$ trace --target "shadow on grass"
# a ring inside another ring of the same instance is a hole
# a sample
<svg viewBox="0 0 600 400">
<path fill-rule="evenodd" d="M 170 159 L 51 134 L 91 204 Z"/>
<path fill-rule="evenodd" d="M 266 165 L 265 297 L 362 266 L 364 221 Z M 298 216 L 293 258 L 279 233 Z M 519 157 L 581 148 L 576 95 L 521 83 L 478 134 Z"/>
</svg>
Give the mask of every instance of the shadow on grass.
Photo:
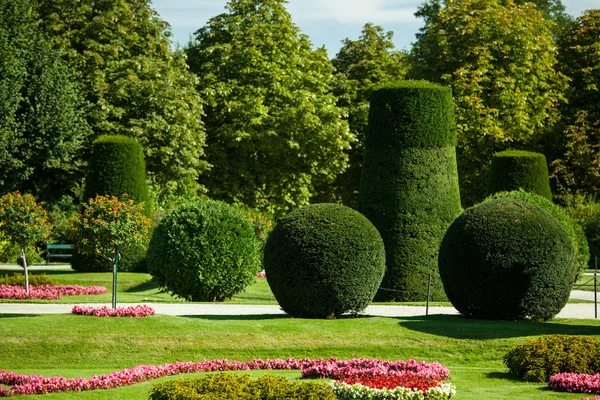
<svg viewBox="0 0 600 400">
<path fill-rule="evenodd" d="M 489 372 L 491 373 L 486 374 L 486 378 L 492 379 L 503 380 L 517 383 L 517 382 L 521 383 L 525 381 L 522 380 L 517 376 L 508 372 Z"/>
<path fill-rule="evenodd" d="M 274 319 L 286 319 L 291 317 L 286 314 L 254 314 L 250 315 L 182 315 L 181 317 L 185 318 L 198 319 L 202 319 L 216 321 L 254 321 Z"/>
<path fill-rule="evenodd" d="M 31 317 L 38 317 L 42 314 L 0 314 L 0 319 L 16 318 Z"/>
<path fill-rule="evenodd" d="M 147 280 L 149 281 L 144 282 L 133 287 L 129 288 L 124 291 L 126 293 L 133 293 L 142 292 L 146 291 L 159 289 L 159 285 L 155 282 L 151 280 Z"/>
<path fill-rule="evenodd" d="M 434 315 L 430 316 L 403 317 L 399 324 L 406 329 L 456 339 L 496 339 L 554 334 L 579 335 L 600 335 L 600 321 L 587 325 L 565 323 L 558 320 L 547 322 L 517 321 L 494 321 L 471 319 L 462 316 L 442 315 Z"/>
</svg>

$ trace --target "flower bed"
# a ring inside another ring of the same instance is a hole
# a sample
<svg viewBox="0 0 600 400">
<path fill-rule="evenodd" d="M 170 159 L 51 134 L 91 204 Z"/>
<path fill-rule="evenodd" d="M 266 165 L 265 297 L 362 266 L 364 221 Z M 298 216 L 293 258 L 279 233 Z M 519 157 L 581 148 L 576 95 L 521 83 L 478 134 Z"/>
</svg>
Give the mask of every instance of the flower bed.
<svg viewBox="0 0 600 400">
<path fill-rule="evenodd" d="M 575 393 L 600 394 L 600 373 L 594 374 L 595 375 L 572 373 L 561 373 L 555 375 L 550 378 L 548 385 L 551 390 Z"/>
<path fill-rule="evenodd" d="M 145 305 L 140 305 L 125 307 L 117 307 L 115 310 L 106 306 L 97 307 L 85 306 L 76 306 L 73 307 L 72 312 L 74 314 L 102 317 L 144 317 L 154 315 L 155 311 L 152 307 Z"/>
<path fill-rule="evenodd" d="M 257 274 L 257 278 L 266 278 L 266 274 L 264 270 L 262 271 Z"/>
<path fill-rule="evenodd" d="M 0 370 L 0 385 L 10 385 L 9 391 L 0 387 L 0 397 L 8 397 L 16 395 L 22 395 L 41 394 L 65 391 L 78 391 L 102 389 L 109 389 L 136 384 L 152 379 L 186 373 L 249 370 L 302 370 L 303 377 L 308 369 L 315 371 L 314 367 L 326 365 L 330 365 L 329 371 L 333 371 L 333 365 L 341 365 L 343 369 L 347 365 L 400 365 L 401 361 L 395 362 L 376 360 L 359 359 L 346 361 L 333 359 L 326 361 L 322 359 L 299 359 L 289 358 L 285 360 L 280 359 L 270 360 L 257 359 L 250 361 L 206 360 L 199 362 L 186 362 L 168 363 L 157 366 L 153 365 L 144 365 L 86 379 L 82 378 L 69 379 L 62 377 L 46 377 L 34 375 L 24 375 Z M 419 363 L 409 360 L 406 364 L 419 364 L 423 372 L 422 378 L 427 376 L 430 369 L 426 366 L 435 364 L 433 370 L 440 371 L 446 368 L 436 363 L 431 364 Z M 450 397 L 429 397 L 426 399 L 444 399 Z"/>
<path fill-rule="evenodd" d="M 415 373 L 408 372 L 402 376 L 380 376 L 353 378 L 347 378 L 332 382 L 332 388 L 338 399 L 342 400 L 359 399 L 381 400 L 388 399 L 411 400 L 441 400 L 450 399 L 455 395 L 456 391 L 453 385 L 446 383 L 436 381 L 419 375 Z"/>
<path fill-rule="evenodd" d="M 29 294 L 27 294 L 23 286 L 0 285 L 0 299 L 34 299 L 55 300 L 60 299 L 61 295 L 69 296 L 78 295 L 94 295 L 107 293 L 107 289 L 105 287 L 97 286 L 91 286 L 85 287 L 76 285 L 60 286 L 44 285 L 46 286 L 30 286 Z"/>
</svg>

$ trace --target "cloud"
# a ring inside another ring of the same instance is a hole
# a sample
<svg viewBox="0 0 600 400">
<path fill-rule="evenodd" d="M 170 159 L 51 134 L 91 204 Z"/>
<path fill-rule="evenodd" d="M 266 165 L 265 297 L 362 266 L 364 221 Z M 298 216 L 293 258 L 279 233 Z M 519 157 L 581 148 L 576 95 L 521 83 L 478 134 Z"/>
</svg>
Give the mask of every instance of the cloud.
<svg viewBox="0 0 600 400">
<path fill-rule="evenodd" d="M 421 0 L 311 0 L 289 0 L 288 9 L 293 16 L 295 20 L 332 20 L 338 23 L 346 24 L 372 22 L 376 23 L 393 22 L 407 22 L 415 20 L 414 14 L 417 8 L 422 2 Z"/>
</svg>

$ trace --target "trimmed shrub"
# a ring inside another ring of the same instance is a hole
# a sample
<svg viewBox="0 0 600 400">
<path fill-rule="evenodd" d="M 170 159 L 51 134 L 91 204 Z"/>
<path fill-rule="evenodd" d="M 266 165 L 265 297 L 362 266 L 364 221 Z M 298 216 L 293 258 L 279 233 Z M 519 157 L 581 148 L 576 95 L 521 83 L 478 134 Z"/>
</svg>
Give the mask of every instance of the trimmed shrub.
<svg viewBox="0 0 600 400">
<path fill-rule="evenodd" d="M 569 215 L 566 210 L 544 197 L 540 195 L 522 190 L 515 190 L 517 191 L 503 192 L 496 193 L 487 199 L 510 198 L 526 202 L 534 205 L 550 213 L 561 225 L 568 233 L 571 239 L 574 250 L 573 279 L 573 284 L 581 276 L 588 265 L 590 254 L 588 245 L 584 231 L 580 225 L 572 218 Z"/>
<path fill-rule="evenodd" d="M 582 227 L 589 246 L 590 253 L 589 268 L 596 268 L 594 256 L 597 256 L 600 260 L 600 203 L 595 201 L 593 198 L 580 195 L 575 196 L 567 196 L 565 199 L 567 213 Z"/>
<path fill-rule="evenodd" d="M 84 200 L 94 198 L 98 195 L 111 195 L 119 197 L 126 193 L 136 203 L 144 203 L 144 214 L 151 219 L 154 211 L 147 182 L 145 164 L 142 146 L 134 139 L 123 136 L 115 135 L 113 136 L 102 136 L 93 143 L 92 152 L 88 167 L 84 196 Z M 122 256 L 119 265 L 119 271 L 143 272 L 147 270 L 145 258 L 149 239 L 141 245 L 125 248 L 120 251 Z M 73 269 L 80 272 L 111 272 L 113 267 L 111 262 L 99 256 L 85 255 L 75 251 L 70 261 Z"/>
<path fill-rule="evenodd" d="M 373 298 L 381 282 L 385 269 L 385 253 L 383 241 L 378 231 L 368 219 L 356 211 L 338 204 L 313 204 L 297 210 L 280 219 L 268 239 L 264 250 L 264 265 L 267 281 L 282 310 L 296 317 L 317 318 L 332 318 L 347 312 L 356 313 L 366 308 Z"/>
<path fill-rule="evenodd" d="M 267 375 L 256 379 L 251 379 L 249 375 L 235 375 L 231 373 L 221 373 L 199 378 L 193 378 L 167 381 L 153 386 L 150 396 L 150 400 L 273 400 L 289 399 L 308 400 L 333 400 L 337 399 L 330 386 L 322 383 L 290 381 L 285 378 Z"/>
<path fill-rule="evenodd" d="M 600 372 L 600 343 L 591 337 L 556 335 L 548 335 L 533 339 L 512 348 L 504 357 L 504 362 L 511 372 L 526 381 L 541 382 L 548 382 L 551 376 L 560 373 L 569 372 L 587 374 L 594 374 Z"/>
<path fill-rule="evenodd" d="M 190 301 L 223 301 L 242 291 L 255 280 L 257 274 L 261 269 L 259 254 L 259 247 L 252 225 L 238 209 L 225 203 L 206 199 L 197 199 L 182 204 L 165 216 L 155 229 L 150 242 L 147 259 L 148 271 L 161 286 L 175 295 Z"/>
<path fill-rule="evenodd" d="M 375 301 L 425 301 L 429 274 L 438 278 L 437 260 L 439 245 L 447 228 L 461 212 L 455 149 L 456 141 L 455 122 L 451 89 L 421 81 L 406 81 L 374 91 L 372 95 L 359 194 L 358 209 L 378 228 L 385 244 L 387 269 Z M 447 299 L 440 284 L 432 288 L 432 300 Z"/>
<path fill-rule="evenodd" d="M 448 298 L 459 312 L 468 317 L 484 319 L 515 320 L 549 320 L 561 310 L 568 300 L 572 285 L 572 269 L 574 253 L 569 235 L 556 219 L 547 212 L 531 204 L 512 199 L 492 199 L 471 207 L 452 223 L 441 244 L 439 259 L 440 274 Z"/>
<path fill-rule="evenodd" d="M 25 278 L 23 274 L 17 273 L 13 273 L 4 276 L 0 276 L 0 285 L 19 286 L 25 286 Z M 56 281 L 44 274 L 30 274 L 29 277 L 29 282 L 30 286 L 41 286 L 50 285 L 52 286 L 57 285 Z"/>
<path fill-rule="evenodd" d="M 545 156 L 540 153 L 526 151 L 512 150 L 499 152 L 494 155 L 492 160 L 488 188 L 490 194 L 505 191 L 511 191 L 521 189 L 525 191 L 535 193 L 552 201 L 552 196 L 549 179 L 549 174 Z"/>
</svg>

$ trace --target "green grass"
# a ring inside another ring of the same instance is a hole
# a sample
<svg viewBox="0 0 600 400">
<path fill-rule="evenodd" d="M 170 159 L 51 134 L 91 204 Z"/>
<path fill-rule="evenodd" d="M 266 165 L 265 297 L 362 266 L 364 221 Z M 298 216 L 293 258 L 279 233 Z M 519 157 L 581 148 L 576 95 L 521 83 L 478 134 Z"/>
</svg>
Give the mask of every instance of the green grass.
<svg viewBox="0 0 600 400">
<path fill-rule="evenodd" d="M 594 291 L 594 276 L 586 275 L 583 276 L 583 277 L 576 282 L 573 288 L 577 290 Z M 596 282 L 597 288 L 596 290 L 600 291 L 600 274 L 598 274 L 596 278 Z"/>
</svg>

